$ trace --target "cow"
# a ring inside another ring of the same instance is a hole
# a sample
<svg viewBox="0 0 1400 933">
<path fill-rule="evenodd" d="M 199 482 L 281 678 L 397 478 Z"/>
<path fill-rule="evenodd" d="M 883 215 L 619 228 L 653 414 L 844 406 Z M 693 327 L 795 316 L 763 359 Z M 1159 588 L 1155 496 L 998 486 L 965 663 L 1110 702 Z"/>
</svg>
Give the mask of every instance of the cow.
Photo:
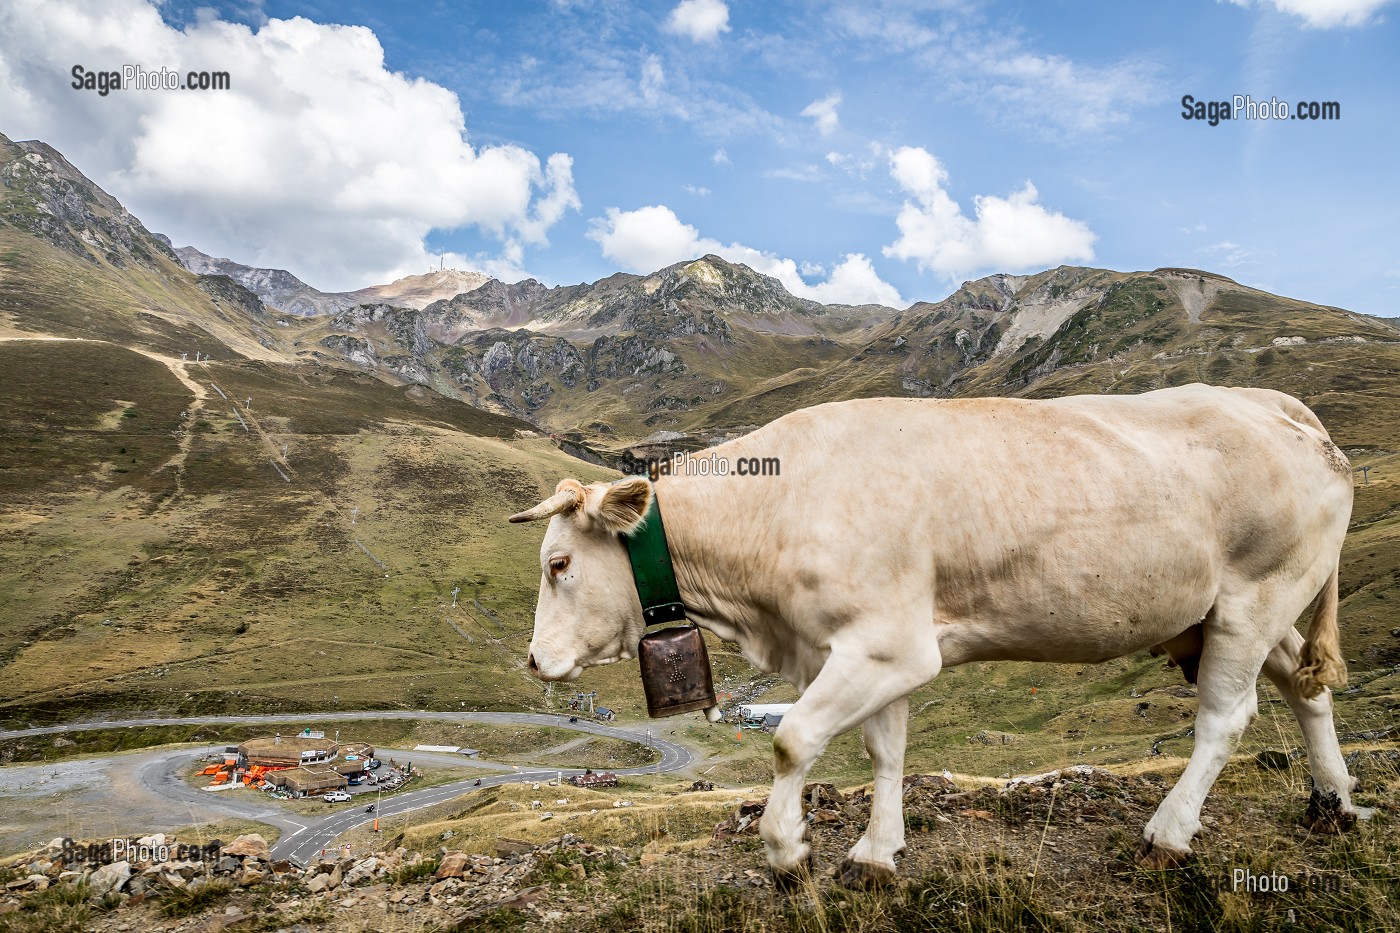
<svg viewBox="0 0 1400 933">
<path fill-rule="evenodd" d="M 1199 686 L 1194 749 L 1184 772 L 1144 828 L 1137 861 L 1150 868 L 1178 865 L 1188 857 L 1204 799 L 1257 708 L 1255 683 L 1262 668 L 1300 720 L 1314 784 L 1305 820 L 1316 831 L 1345 829 L 1357 816 L 1333 721 L 1331 692 L 1346 680 L 1337 624 L 1339 555 L 1353 502 L 1351 466 L 1312 411 L 1282 392 L 1196 384 L 1128 396 L 1080 395 L 1049 400 L 873 398 L 826 404 L 793 412 L 742 438 L 715 447 L 668 474 L 586 485 L 565 478 L 552 496 L 509 521 L 549 520 L 540 552 L 542 573 L 528 668 L 546 682 L 574 679 L 587 667 L 633 658 L 645 626 L 622 536 L 637 530 L 654 496 L 662 512 L 681 597 L 693 622 L 739 649 L 758 669 L 779 674 L 801 693 L 774 735 L 774 781 L 760 831 L 771 868 L 782 882 L 803 877 L 811 865 L 800 800 L 807 770 L 832 738 L 861 725 L 874 774 L 871 820 L 838 873 L 847 885 L 890 880 L 905 843 L 901 801 L 909 693 L 951 666 L 992 659 L 1095 663 L 1146 650 L 1168 653 Z M 781 466 L 765 475 L 739 474 L 738 463 L 764 460 Z M 1306 638 L 1294 627 L 1300 613 L 1315 603 Z"/>
</svg>

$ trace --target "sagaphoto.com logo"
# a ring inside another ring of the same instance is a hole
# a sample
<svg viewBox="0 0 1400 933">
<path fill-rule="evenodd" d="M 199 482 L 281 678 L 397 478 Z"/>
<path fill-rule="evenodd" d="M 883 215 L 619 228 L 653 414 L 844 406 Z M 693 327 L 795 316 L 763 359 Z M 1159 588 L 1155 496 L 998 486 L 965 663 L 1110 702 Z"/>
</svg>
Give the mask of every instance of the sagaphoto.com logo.
<svg viewBox="0 0 1400 933">
<path fill-rule="evenodd" d="M 139 65 L 124 65 L 118 70 L 90 70 L 81 64 L 75 64 L 70 71 L 72 88 L 81 91 L 92 91 L 101 96 L 106 96 L 113 91 L 138 90 L 191 90 L 196 91 L 227 90 L 231 88 L 230 72 L 224 71 L 193 70 L 185 71 L 163 67 L 156 69 L 146 69 Z"/>
<path fill-rule="evenodd" d="M 1184 120 L 1204 122 L 1213 127 L 1225 121 L 1245 120 L 1250 121 L 1333 121 L 1341 119 L 1341 104 L 1336 101 L 1303 101 L 1291 102 L 1272 96 L 1267 100 L 1256 100 L 1252 96 L 1236 94 L 1228 99 L 1212 100 L 1197 99 L 1194 95 L 1188 94 L 1181 97 L 1181 115 Z"/>
</svg>

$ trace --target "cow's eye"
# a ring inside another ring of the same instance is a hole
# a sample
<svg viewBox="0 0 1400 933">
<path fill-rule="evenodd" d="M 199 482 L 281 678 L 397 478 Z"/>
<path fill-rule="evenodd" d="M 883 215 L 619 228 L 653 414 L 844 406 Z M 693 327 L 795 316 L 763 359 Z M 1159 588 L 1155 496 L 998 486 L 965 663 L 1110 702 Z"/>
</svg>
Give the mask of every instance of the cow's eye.
<svg viewBox="0 0 1400 933">
<path fill-rule="evenodd" d="M 564 572 L 568 567 L 570 563 L 570 556 L 558 556 L 550 559 L 549 564 L 551 574 L 556 575 Z"/>
</svg>

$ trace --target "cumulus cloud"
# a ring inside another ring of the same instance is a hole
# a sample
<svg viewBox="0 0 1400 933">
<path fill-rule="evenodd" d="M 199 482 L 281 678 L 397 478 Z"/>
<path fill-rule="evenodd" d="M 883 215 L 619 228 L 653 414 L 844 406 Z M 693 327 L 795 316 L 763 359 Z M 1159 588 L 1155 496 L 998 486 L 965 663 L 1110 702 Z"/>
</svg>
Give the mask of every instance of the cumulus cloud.
<svg viewBox="0 0 1400 933">
<path fill-rule="evenodd" d="M 821 272 L 821 267 L 804 264 L 800 269 L 795 261 L 737 243 L 726 244 L 701 235 L 697 228 L 682 221 L 665 205 L 653 205 L 630 211 L 609 208 L 604 218 L 595 218 L 588 236 L 600 244 L 604 256 L 628 271 L 646 274 L 675 263 L 712 253 L 776 278 L 794 295 L 824 303 L 857 304 L 875 303 L 893 307 L 903 307 L 903 300 L 894 286 L 882 280 L 867 257 L 858 253 L 846 254 L 824 281 L 809 285 L 802 273 Z"/>
<path fill-rule="evenodd" d="M 696 42 L 711 42 L 717 40 L 720 34 L 730 31 L 728 6 L 721 0 L 682 0 L 672 11 L 665 24 L 666 31 L 685 36 Z"/>
<path fill-rule="evenodd" d="M 839 122 L 838 109 L 842 101 L 842 95 L 838 92 L 811 103 L 801 112 L 801 116 L 811 118 L 819 133 L 824 136 L 828 136 L 838 128 Z"/>
<path fill-rule="evenodd" d="M 247 263 L 285 266 L 322 289 L 358 287 L 437 264 L 422 244 L 429 231 L 473 227 L 499 246 L 498 267 L 519 269 L 525 247 L 541 245 L 567 211 L 579 209 L 570 156 L 558 152 L 545 160 L 515 145 L 473 146 L 468 140 L 461 105 L 453 91 L 386 69 L 379 39 L 368 28 L 319 24 L 304 18 L 268 21 L 256 30 L 206 14 L 181 29 L 171 28 L 147 0 L 117 0 L 97 6 L 69 0 L 16 0 L 0 13 L 7 54 L 0 61 L 0 111 L 6 118 L 5 132 L 49 141 L 154 228 L 181 242 Z M 123 64 L 229 72 L 230 91 L 119 91 L 103 96 L 70 88 L 68 72 L 76 62 L 91 70 L 120 69 Z"/>
<path fill-rule="evenodd" d="M 889 257 L 917 262 L 918 267 L 953 280 L 983 269 L 1008 272 L 1092 259 L 1095 236 L 1084 223 L 1039 205 L 1037 191 L 1030 182 L 1007 198 L 985 195 L 975 198 L 975 217 L 968 217 L 944 189 L 949 175 L 937 158 L 922 148 L 902 147 L 890 155 L 891 175 L 908 196 L 895 220 L 901 236 L 882 251 Z"/>
<path fill-rule="evenodd" d="M 1303 20 L 1307 27 L 1325 29 L 1339 27 L 1355 27 L 1365 25 L 1373 21 L 1374 14 L 1393 0 L 1258 0 L 1259 5 L 1270 5 L 1282 12 L 1293 15 Z M 1229 0 L 1235 4 L 1244 8 L 1256 5 L 1256 0 Z"/>
</svg>

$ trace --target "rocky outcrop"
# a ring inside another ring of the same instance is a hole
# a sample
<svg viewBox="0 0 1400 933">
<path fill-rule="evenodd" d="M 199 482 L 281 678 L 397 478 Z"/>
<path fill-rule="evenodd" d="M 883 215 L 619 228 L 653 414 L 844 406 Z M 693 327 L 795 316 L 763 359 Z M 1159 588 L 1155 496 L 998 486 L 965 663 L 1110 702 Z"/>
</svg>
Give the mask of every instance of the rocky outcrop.
<svg viewBox="0 0 1400 933">
<path fill-rule="evenodd" d="M 103 260 L 120 269 L 131 265 L 157 267 L 157 255 L 174 261 L 176 257 L 165 242 L 148 230 L 114 198 L 84 176 L 56 150 L 41 141 L 13 142 L 0 134 L 0 185 L 6 190 L 0 204 L 0 225 L 10 226 L 41 237 L 78 258 L 93 263 Z"/>
</svg>

